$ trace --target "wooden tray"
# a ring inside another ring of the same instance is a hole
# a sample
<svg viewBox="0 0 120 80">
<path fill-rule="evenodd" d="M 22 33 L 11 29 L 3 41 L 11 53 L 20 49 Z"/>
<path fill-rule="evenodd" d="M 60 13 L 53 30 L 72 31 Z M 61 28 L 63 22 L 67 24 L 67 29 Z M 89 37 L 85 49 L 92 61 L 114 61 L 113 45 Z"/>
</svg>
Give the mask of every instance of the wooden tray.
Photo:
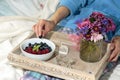
<svg viewBox="0 0 120 80">
<path fill-rule="evenodd" d="M 57 77 L 68 80 L 98 80 L 104 69 L 107 64 L 107 60 L 109 56 L 109 54 L 108 49 L 104 57 L 98 62 L 94 63 L 90 63 L 82 61 L 79 56 L 79 51 L 75 50 L 71 45 L 75 44 L 68 39 L 68 35 L 63 33 L 55 32 L 51 32 L 45 37 L 51 40 L 55 43 L 57 48 L 56 49 L 55 54 L 52 58 L 47 61 L 39 61 L 33 60 L 22 55 L 20 50 L 19 45 L 8 55 L 8 60 L 9 58 L 10 64 L 11 64 L 15 66 L 23 68 L 29 70 L 31 70 L 43 73 L 49 75 Z M 65 43 L 66 47 L 67 45 L 69 49 L 69 51 L 67 55 L 59 54 L 58 53 L 59 48 L 61 45 L 61 43 Z M 33 34 L 29 36 L 28 37 L 28 38 L 35 37 L 35 35 Z"/>
</svg>

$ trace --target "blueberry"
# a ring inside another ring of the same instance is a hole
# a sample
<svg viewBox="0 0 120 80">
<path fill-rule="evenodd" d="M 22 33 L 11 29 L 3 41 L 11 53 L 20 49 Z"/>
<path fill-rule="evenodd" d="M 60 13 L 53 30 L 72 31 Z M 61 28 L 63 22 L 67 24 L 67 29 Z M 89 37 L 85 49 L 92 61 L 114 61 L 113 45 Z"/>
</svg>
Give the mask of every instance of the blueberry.
<svg viewBox="0 0 120 80">
<path fill-rule="evenodd" d="M 25 47 L 26 50 L 28 47 Z"/>
<path fill-rule="evenodd" d="M 39 38 L 42 38 L 42 35 L 40 35 Z"/>
<path fill-rule="evenodd" d="M 28 46 L 32 46 L 31 42 L 30 44 L 29 42 Z"/>
<path fill-rule="evenodd" d="M 33 46 L 37 45 L 37 43 L 34 43 Z"/>
<path fill-rule="evenodd" d="M 43 47 L 39 47 L 39 50 L 43 50 L 44 48 Z"/>
<path fill-rule="evenodd" d="M 48 47 L 49 52 L 51 52 L 52 51 L 51 47 Z"/>
<path fill-rule="evenodd" d="M 40 45 L 44 45 L 43 41 L 42 43 L 41 41 Z"/>
</svg>

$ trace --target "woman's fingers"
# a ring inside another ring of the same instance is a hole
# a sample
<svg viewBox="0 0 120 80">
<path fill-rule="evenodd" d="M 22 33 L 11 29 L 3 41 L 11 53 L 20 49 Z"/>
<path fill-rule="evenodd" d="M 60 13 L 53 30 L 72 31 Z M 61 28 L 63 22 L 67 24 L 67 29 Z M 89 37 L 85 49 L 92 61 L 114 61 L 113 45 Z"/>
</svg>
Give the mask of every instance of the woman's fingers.
<svg viewBox="0 0 120 80">
<path fill-rule="evenodd" d="M 115 56 L 112 60 L 112 62 L 118 61 L 117 60 L 119 56 L 118 54 L 117 56 Z"/>
<path fill-rule="evenodd" d="M 114 55 L 112 54 L 114 50 L 115 46 L 113 42 L 110 44 L 110 54 L 111 54 L 108 60 L 109 61 L 111 61 Z"/>
<path fill-rule="evenodd" d="M 112 62 L 117 60 L 120 53 L 120 44 L 119 40 L 114 40 L 114 42 L 112 42 L 110 47 L 111 51 L 111 53 L 110 57 L 108 61 L 111 61 Z"/>
<path fill-rule="evenodd" d="M 55 26 L 54 22 L 46 20 L 43 20 L 43 19 L 39 21 L 40 22 L 33 26 L 34 33 L 35 32 L 37 37 L 42 36 L 44 37 L 48 32 L 52 30 Z"/>
<path fill-rule="evenodd" d="M 36 34 L 37 37 L 44 35 L 43 32 L 43 27 L 45 27 L 45 21 L 44 20 L 40 20 L 39 23 L 38 23 L 33 26 L 33 30 Z"/>
<path fill-rule="evenodd" d="M 112 52 L 108 61 L 112 62 L 117 60 L 118 56 L 117 58 L 118 54 L 118 50 L 115 48 Z"/>
</svg>

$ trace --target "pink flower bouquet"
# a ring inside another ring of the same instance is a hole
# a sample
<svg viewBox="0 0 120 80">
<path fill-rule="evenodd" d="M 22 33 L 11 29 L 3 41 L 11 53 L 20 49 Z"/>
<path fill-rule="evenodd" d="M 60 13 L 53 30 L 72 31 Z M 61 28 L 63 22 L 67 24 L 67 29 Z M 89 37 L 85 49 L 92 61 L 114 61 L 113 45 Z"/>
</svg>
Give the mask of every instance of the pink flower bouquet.
<svg viewBox="0 0 120 80">
<path fill-rule="evenodd" d="M 102 39 L 107 39 L 106 34 L 106 33 L 110 31 L 114 31 L 115 30 L 115 26 L 112 20 L 111 19 L 106 17 L 106 16 L 99 12 L 93 12 L 90 16 L 82 21 L 80 21 L 80 20 L 76 22 L 76 24 L 78 28 L 77 29 L 77 35 L 80 35 L 81 34 L 83 38 L 84 39 L 90 41 L 94 41 L 95 42 Z"/>
<path fill-rule="evenodd" d="M 100 60 L 104 55 L 106 51 L 107 45 L 107 43 L 105 42 L 107 39 L 106 33 L 111 32 L 109 31 L 113 31 L 115 30 L 115 26 L 112 20 L 111 19 L 106 17 L 106 16 L 99 12 L 93 12 L 89 17 L 83 20 L 84 21 L 78 20 L 76 23 L 77 27 L 76 31 L 77 30 L 76 32 L 77 36 L 81 37 L 79 38 L 81 42 L 80 45 L 80 58 L 85 61 L 91 62 L 95 62 Z"/>
</svg>

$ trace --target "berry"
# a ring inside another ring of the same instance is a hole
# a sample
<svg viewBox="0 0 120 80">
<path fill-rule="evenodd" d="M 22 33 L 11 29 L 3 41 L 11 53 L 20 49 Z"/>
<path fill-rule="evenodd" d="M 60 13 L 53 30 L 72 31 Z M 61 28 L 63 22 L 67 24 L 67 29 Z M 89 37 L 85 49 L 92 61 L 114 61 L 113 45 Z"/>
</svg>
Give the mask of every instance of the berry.
<svg viewBox="0 0 120 80">
<path fill-rule="evenodd" d="M 51 52 L 52 51 L 51 47 L 48 47 L 49 52 Z"/>
<path fill-rule="evenodd" d="M 41 54 L 44 54 L 44 51 L 42 49 Z"/>
<path fill-rule="evenodd" d="M 41 54 L 41 50 L 40 49 L 37 53 L 37 54 Z"/>
<path fill-rule="evenodd" d="M 42 35 L 40 35 L 39 38 L 42 38 Z"/>
<path fill-rule="evenodd" d="M 44 52 L 49 53 L 49 50 L 47 49 L 44 50 L 46 51 Z"/>
<path fill-rule="evenodd" d="M 31 42 L 30 44 L 29 42 L 28 46 L 32 46 Z"/>
<path fill-rule="evenodd" d="M 36 51 L 32 51 L 32 54 L 37 54 L 37 52 Z"/>
<path fill-rule="evenodd" d="M 29 53 L 33 52 L 32 51 L 32 47 L 26 47 L 24 51 L 28 52 Z"/>
<path fill-rule="evenodd" d="M 46 43 L 45 42 L 41 42 L 39 43 L 35 43 L 33 44 L 29 43 L 28 46 L 23 50 L 25 51 L 32 54 L 46 54 L 52 51 L 51 47 Z"/>
</svg>

